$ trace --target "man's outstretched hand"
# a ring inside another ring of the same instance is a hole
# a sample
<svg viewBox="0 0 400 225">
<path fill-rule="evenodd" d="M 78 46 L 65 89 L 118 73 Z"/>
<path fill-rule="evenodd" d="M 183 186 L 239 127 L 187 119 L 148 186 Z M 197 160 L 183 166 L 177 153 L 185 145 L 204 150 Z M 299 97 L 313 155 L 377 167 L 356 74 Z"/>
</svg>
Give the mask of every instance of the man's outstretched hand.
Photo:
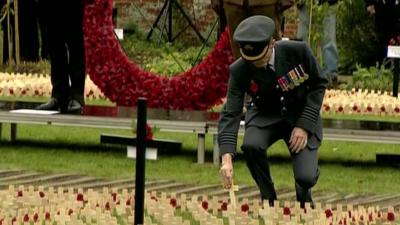
<svg viewBox="0 0 400 225">
<path fill-rule="evenodd" d="M 223 184 L 223 187 L 226 189 L 230 189 L 232 185 L 233 173 L 232 155 L 228 153 L 222 156 L 222 164 L 220 169 L 220 173 Z"/>
</svg>

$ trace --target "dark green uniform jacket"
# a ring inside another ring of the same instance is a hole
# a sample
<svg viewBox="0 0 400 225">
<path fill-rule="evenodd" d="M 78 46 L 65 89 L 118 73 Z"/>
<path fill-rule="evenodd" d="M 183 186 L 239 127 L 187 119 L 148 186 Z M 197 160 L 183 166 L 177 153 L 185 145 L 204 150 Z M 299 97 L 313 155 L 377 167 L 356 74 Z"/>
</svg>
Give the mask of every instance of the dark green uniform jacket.
<svg viewBox="0 0 400 225">
<path fill-rule="evenodd" d="M 252 99 L 245 116 L 245 127 L 252 126 L 265 127 L 287 119 L 294 126 L 304 128 L 310 135 L 314 135 L 320 140 L 322 140 L 322 128 L 320 114 L 320 109 L 323 101 L 327 80 L 322 74 L 318 64 L 309 47 L 304 42 L 290 41 L 277 41 L 275 47 L 275 72 L 264 68 L 257 68 L 251 63 L 240 58 L 230 66 L 230 77 L 228 86 L 227 101 L 221 113 L 218 130 L 218 141 L 221 155 L 228 153 L 234 154 L 236 151 L 238 128 L 239 129 L 243 106 L 244 96 L 246 92 L 251 95 Z M 282 80 L 290 82 L 283 83 Z"/>
</svg>

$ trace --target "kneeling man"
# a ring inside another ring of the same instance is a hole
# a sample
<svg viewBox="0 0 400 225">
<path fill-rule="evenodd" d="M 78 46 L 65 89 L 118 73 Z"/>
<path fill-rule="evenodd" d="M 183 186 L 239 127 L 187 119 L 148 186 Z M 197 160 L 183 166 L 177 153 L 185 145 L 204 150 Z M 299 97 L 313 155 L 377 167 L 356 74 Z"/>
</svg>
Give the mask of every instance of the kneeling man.
<svg viewBox="0 0 400 225">
<path fill-rule="evenodd" d="M 232 161 L 236 151 L 238 129 L 240 124 L 245 93 L 248 93 L 251 97 L 245 116 L 245 133 L 242 148 L 250 172 L 258 186 L 263 200 L 268 200 L 271 206 L 277 198 L 273 182 L 271 178 L 266 151 L 273 143 L 280 139 L 284 140 L 290 152 L 292 159 L 297 201 L 304 207 L 305 202 L 312 202 L 311 189 L 316 183 L 319 175 L 318 160 L 318 151 L 322 138 L 322 128 L 320 110 L 328 80 L 323 76 L 310 48 L 304 42 L 290 41 L 276 41 L 272 38 L 275 31 L 275 24 L 271 18 L 264 16 L 252 16 L 242 21 L 235 30 L 233 38 L 240 46 L 241 57 L 230 66 L 230 75 L 226 103 L 221 113 L 218 130 L 218 141 L 222 159 L 222 166 L 220 170 L 225 188 L 230 188 L 232 183 L 233 171 Z"/>
</svg>

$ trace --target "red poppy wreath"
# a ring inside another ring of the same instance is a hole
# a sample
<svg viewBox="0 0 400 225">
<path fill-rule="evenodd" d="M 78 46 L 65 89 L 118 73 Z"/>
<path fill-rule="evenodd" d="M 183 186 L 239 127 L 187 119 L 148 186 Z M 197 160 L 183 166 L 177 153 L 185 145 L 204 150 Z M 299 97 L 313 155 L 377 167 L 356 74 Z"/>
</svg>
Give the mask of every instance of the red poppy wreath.
<svg viewBox="0 0 400 225">
<path fill-rule="evenodd" d="M 87 71 L 91 79 L 110 100 L 121 106 L 135 106 L 138 97 L 143 97 L 147 98 L 147 103 L 150 108 L 158 108 L 184 110 L 203 110 L 208 109 L 221 102 L 226 93 L 228 77 L 228 73 L 229 64 L 233 61 L 229 43 L 229 33 L 225 31 L 213 49 L 203 61 L 189 70 L 183 73 L 170 78 L 160 76 L 157 74 L 142 70 L 138 65 L 131 61 L 123 51 L 116 38 L 113 32 L 112 15 L 112 0 L 85 0 L 84 28 L 84 37 L 86 52 L 86 59 Z"/>
</svg>

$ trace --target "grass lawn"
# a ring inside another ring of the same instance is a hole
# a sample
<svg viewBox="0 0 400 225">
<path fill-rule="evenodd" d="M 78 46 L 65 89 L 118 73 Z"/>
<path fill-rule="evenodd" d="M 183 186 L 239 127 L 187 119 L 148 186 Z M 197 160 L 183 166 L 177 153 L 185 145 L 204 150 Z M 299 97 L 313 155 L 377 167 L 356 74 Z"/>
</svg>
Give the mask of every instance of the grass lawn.
<svg viewBox="0 0 400 225">
<path fill-rule="evenodd" d="M 2 140 L 0 150 L 0 169 L 20 169 L 53 173 L 72 172 L 111 179 L 133 177 L 135 172 L 135 161 L 126 157 L 126 152 L 123 147 L 99 145 L 99 137 L 101 133 L 112 133 L 129 134 L 129 131 L 67 127 L 31 125 L 18 125 L 18 143 L 9 143 L 9 125 L 4 123 Z M 399 193 L 400 173 L 398 168 L 375 166 L 375 152 L 395 152 L 400 153 L 400 149 L 398 145 L 324 141 L 320 149 L 320 163 L 321 173 L 319 181 L 314 190 L 325 190 L 346 193 L 354 192 L 359 193 Z M 178 153 L 171 153 L 161 152 L 157 161 L 146 161 L 146 179 L 168 179 L 195 184 L 204 184 L 219 183 L 218 167 L 208 163 L 204 165 L 196 164 L 196 138 L 194 134 L 181 134 L 157 132 L 154 137 L 177 140 L 183 142 L 183 150 Z M 293 187 L 294 183 L 288 153 L 282 142 L 278 142 L 268 151 L 271 158 L 271 172 L 277 188 Z M 239 184 L 254 184 L 240 152 L 235 163 L 235 182 Z M 206 139 L 207 159 L 211 163 L 212 153 L 212 138 L 209 134 Z"/>
</svg>

